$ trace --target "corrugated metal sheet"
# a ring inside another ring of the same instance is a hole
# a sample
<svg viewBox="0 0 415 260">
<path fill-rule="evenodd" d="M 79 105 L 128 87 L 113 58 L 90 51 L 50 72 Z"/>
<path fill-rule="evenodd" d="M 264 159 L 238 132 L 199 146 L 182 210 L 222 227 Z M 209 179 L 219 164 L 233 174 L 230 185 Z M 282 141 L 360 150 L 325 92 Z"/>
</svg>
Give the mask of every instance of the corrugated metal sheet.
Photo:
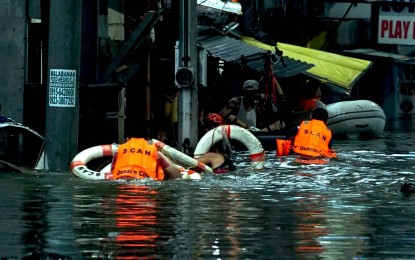
<svg viewBox="0 0 415 260">
<path fill-rule="evenodd" d="M 201 47 L 207 50 L 208 54 L 214 57 L 219 58 L 227 62 L 233 62 L 241 64 L 245 64 L 256 71 L 263 72 L 264 70 L 264 61 L 263 56 L 268 52 L 262 49 L 245 43 L 237 39 L 222 35 L 204 35 L 198 37 L 198 41 Z M 281 61 L 274 64 L 273 69 L 276 76 L 281 78 L 293 76 L 304 72 L 315 65 L 286 57 L 288 56 L 283 55 L 283 59 L 286 66 L 283 65 Z"/>
</svg>

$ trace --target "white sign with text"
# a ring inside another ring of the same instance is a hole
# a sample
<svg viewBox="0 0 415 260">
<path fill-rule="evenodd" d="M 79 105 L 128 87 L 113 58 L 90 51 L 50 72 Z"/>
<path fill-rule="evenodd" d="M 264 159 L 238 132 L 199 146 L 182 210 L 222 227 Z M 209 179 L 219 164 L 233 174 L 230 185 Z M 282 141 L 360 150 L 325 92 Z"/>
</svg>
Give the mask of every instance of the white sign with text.
<svg viewBox="0 0 415 260">
<path fill-rule="evenodd" d="M 385 44 L 396 44 L 411 45 L 415 45 L 415 17 L 414 12 L 415 6 L 411 5 L 395 5 L 391 4 L 381 5 L 379 12 L 378 35 L 378 43 Z"/>
<path fill-rule="evenodd" d="M 62 107 L 75 107 L 76 75 L 76 70 L 54 69 L 50 69 L 50 76 L 49 99 L 49 106 Z"/>
</svg>

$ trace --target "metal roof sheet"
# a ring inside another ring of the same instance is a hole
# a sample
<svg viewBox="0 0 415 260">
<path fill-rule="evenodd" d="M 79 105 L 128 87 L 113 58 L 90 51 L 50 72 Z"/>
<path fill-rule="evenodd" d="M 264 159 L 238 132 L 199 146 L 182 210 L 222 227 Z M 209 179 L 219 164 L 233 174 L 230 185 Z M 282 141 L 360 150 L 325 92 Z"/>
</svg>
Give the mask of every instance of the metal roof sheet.
<svg viewBox="0 0 415 260">
<path fill-rule="evenodd" d="M 245 64 L 251 68 L 259 72 L 264 72 L 264 64 L 263 55 L 267 54 L 267 51 L 243 42 L 241 40 L 224 35 L 204 35 L 198 37 L 198 41 L 201 47 L 207 50 L 208 54 L 212 56 L 223 60 L 227 62 L 233 62 L 241 64 Z M 282 62 L 278 62 L 273 65 L 273 69 L 276 76 L 281 78 L 293 76 L 304 72 L 314 66 L 314 65 L 287 57 L 288 56 L 283 55 L 283 59 L 286 66 L 283 65 Z"/>
</svg>

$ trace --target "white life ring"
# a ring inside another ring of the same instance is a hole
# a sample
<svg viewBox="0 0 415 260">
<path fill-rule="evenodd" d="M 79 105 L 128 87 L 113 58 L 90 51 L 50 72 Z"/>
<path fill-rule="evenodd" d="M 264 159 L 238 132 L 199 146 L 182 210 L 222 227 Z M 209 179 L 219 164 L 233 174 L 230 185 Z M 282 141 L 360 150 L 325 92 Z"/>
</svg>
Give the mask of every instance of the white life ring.
<svg viewBox="0 0 415 260">
<path fill-rule="evenodd" d="M 79 177 L 84 179 L 95 180 L 105 180 L 111 178 L 111 172 L 106 170 L 100 172 L 91 170 L 87 167 L 87 163 L 97 158 L 108 156 L 114 156 L 118 149 L 118 144 L 108 144 L 106 145 L 95 146 L 84 150 L 76 155 L 73 159 L 70 165 L 70 168 L 73 173 Z"/>
<path fill-rule="evenodd" d="M 190 168 L 195 171 L 198 172 L 206 172 L 213 173 L 213 170 L 208 166 L 203 163 L 199 162 L 194 158 L 193 158 L 162 142 L 155 139 L 151 139 L 159 149 L 160 148 L 161 152 L 168 157 L 172 159 L 174 163 L 182 166 L 186 168 Z"/>
<path fill-rule="evenodd" d="M 197 172 L 193 170 L 189 169 L 185 169 L 185 168 L 179 165 L 174 165 L 179 168 L 182 178 L 183 179 L 195 179 L 199 180 L 202 179 L 201 175 Z"/>
<path fill-rule="evenodd" d="M 236 125 L 222 125 L 208 131 L 200 140 L 195 148 L 194 155 L 196 158 L 208 152 L 215 143 L 223 139 L 225 135 L 228 139 L 232 139 L 240 142 L 246 146 L 250 153 L 251 167 L 258 169 L 262 169 L 265 164 L 265 152 L 260 141 L 249 131 L 243 128 Z"/>
<path fill-rule="evenodd" d="M 110 145 L 102 145 L 89 148 L 84 150 L 75 156 L 70 164 L 70 168 L 73 173 L 77 176 L 84 179 L 95 180 L 106 180 L 112 178 L 111 167 L 111 163 L 107 164 L 100 172 L 94 171 L 87 167 L 87 163 L 93 160 L 101 157 L 110 156 L 114 156 L 118 149 L 118 144 L 112 144 Z M 201 176 L 195 171 L 188 169 L 186 169 L 180 165 L 176 165 L 180 170 L 183 179 L 201 179 Z M 202 165 L 198 166 L 202 168 Z"/>
</svg>

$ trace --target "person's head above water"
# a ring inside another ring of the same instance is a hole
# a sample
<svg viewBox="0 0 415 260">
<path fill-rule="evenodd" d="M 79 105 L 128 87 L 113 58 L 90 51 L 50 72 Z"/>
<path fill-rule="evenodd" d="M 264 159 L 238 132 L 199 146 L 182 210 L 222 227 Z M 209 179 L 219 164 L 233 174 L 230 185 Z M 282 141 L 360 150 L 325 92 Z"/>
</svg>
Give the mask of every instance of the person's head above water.
<svg viewBox="0 0 415 260">
<path fill-rule="evenodd" d="M 318 120 L 325 122 L 327 122 L 328 118 L 328 113 L 326 109 L 322 108 L 316 108 L 312 110 L 311 115 L 311 119 L 315 119 Z"/>
</svg>

